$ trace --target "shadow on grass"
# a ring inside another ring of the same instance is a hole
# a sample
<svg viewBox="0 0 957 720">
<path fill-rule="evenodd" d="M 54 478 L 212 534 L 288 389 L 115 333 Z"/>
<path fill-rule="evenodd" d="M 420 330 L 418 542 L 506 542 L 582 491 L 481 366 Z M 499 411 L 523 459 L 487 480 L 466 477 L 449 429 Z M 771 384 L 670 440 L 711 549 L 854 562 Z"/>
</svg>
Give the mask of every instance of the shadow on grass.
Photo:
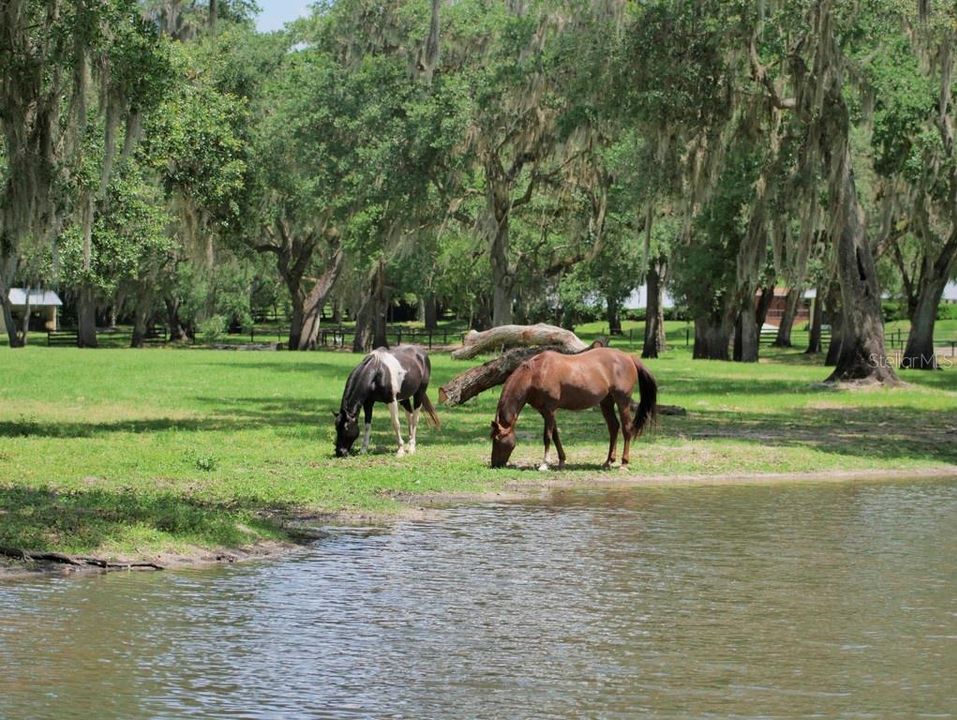
<svg viewBox="0 0 957 720">
<path fill-rule="evenodd" d="M 151 537 L 161 534 L 172 542 L 197 543 L 210 547 L 238 547 L 253 541 L 261 533 L 275 535 L 275 529 L 259 515 L 268 512 L 282 516 L 289 508 L 251 503 L 216 503 L 165 493 L 157 494 L 97 489 L 61 493 L 48 487 L 32 488 L 0 486 L 0 546 L 35 551 L 62 550 L 65 543 L 76 552 L 93 551 L 109 542 L 121 542 L 128 532 Z"/>
<path fill-rule="evenodd" d="M 952 412 L 926 410 L 911 406 L 897 407 L 847 407 L 792 410 L 784 413 L 769 413 L 707 410 L 694 412 L 685 417 L 670 419 L 669 433 L 696 439 L 720 438 L 752 442 L 765 446 L 808 447 L 831 453 L 884 459 L 913 459 L 957 463 L 957 421 Z"/>
</svg>

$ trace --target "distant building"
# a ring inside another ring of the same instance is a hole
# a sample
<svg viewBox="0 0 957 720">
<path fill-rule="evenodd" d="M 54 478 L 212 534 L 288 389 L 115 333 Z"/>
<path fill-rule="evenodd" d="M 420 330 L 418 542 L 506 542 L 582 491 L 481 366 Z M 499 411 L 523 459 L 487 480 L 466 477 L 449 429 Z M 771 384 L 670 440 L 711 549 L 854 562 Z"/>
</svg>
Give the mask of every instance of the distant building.
<svg viewBox="0 0 957 720">
<path fill-rule="evenodd" d="M 787 305 L 788 287 L 774 287 L 773 296 L 769 305 L 765 322 L 765 326 L 779 327 Z M 815 299 L 816 292 L 813 288 L 804 292 L 798 303 L 794 319 L 794 325 L 809 322 L 811 314 L 812 303 Z M 761 291 L 757 291 L 755 298 L 756 303 L 761 299 Z"/>
<path fill-rule="evenodd" d="M 957 282 L 950 282 L 945 287 L 942 298 L 942 302 L 953 303 L 957 303 Z"/>
<path fill-rule="evenodd" d="M 58 327 L 58 317 L 59 309 L 63 304 L 56 292 L 50 290 L 32 289 L 29 292 L 30 327 L 35 330 L 43 329 L 49 331 L 56 331 Z M 27 307 L 27 291 L 22 288 L 13 288 L 9 290 L 8 296 L 16 322 L 21 324 L 23 315 Z M 0 313 L 0 332 L 6 332 L 3 313 Z"/>
<path fill-rule="evenodd" d="M 644 309 L 647 305 L 647 285 L 642 284 L 638 289 L 634 290 L 631 294 L 625 301 L 623 305 L 624 309 Z M 673 299 L 666 290 L 663 291 L 662 306 L 665 309 L 674 307 L 675 303 Z"/>
</svg>

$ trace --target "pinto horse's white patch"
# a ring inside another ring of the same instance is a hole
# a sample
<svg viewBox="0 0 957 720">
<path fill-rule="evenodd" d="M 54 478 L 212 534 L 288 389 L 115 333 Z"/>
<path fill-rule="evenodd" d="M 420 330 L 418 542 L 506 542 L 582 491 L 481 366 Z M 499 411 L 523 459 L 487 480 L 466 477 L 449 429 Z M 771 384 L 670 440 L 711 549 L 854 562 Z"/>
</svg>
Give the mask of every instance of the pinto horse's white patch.
<svg viewBox="0 0 957 720">
<path fill-rule="evenodd" d="M 370 353 L 383 365 L 388 369 L 392 395 L 396 397 L 400 394 L 406 371 L 401 365 L 395 356 L 388 352 L 383 350 L 376 350 Z"/>
</svg>

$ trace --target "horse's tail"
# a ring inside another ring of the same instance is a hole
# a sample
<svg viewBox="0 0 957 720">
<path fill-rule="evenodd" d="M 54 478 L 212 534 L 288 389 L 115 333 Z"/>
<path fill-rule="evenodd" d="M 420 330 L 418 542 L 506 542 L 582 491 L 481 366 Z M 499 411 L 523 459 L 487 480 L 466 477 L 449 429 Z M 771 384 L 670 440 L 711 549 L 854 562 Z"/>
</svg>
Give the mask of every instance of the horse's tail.
<svg viewBox="0 0 957 720">
<path fill-rule="evenodd" d="M 631 406 L 634 414 L 632 429 L 632 438 L 639 437 L 649 424 L 654 424 L 657 416 L 657 383 L 651 372 L 636 358 L 632 356 L 638 375 L 638 383 L 640 402 Z"/>
<path fill-rule="evenodd" d="M 431 424 L 437 429 L 441 428 L 439 419 L 434 407 L 431 403 L 426 392 L 422 392 L 421 406 L 425 411 Z"/>
</svg>

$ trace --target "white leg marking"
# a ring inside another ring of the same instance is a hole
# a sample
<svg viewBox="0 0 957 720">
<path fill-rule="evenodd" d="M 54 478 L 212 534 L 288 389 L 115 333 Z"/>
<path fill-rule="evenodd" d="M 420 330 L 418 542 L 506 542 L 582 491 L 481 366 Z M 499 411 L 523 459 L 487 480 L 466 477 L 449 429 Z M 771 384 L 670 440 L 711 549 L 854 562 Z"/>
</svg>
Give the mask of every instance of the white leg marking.
<svg viewBox="0 0 957 720">
<path fill-rule="evenodd" d="M 416 437 L 417 427 L 420 410 L 417 407 L 409 416 L 409 432 L 410 436 L 409 449 L 409 454 L 414 454 L 416 450 Z"/>
<path fill-rule="evenodd" d="M 365 423 L 365 429 L 364 436 L 360 452 L 361 454 L 365 454 L 367 452 L 370 438 L 371 430 L 371 423 Z"/>
<path fill-rule="evenodd" d="M 405 449 L 401 434 L 401 430 L 398 413 L 398 403 L 396 399 L 392 399 L 394 400 L 389 404 L 391 417 L 394 430 L 395 431 L 398 443 L 398 447 L 397 456 L 405 456 Z"/>
</svg>

